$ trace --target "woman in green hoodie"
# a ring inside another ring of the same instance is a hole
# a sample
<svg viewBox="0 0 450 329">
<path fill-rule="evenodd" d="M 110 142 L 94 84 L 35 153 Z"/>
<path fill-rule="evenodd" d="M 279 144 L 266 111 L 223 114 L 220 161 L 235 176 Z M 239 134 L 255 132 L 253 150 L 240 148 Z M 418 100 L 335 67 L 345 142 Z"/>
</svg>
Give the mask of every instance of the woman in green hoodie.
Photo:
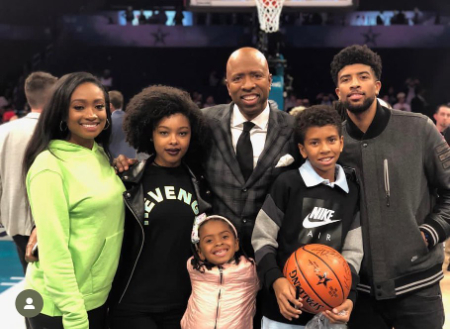
<svg viewBox="0 0 450 329">
<path fill-rule="evenodd" d="M 24 171 L 29 201 L 38 232 L 39 250 L 39 261 L 29 265 L 26 277 L 26 287 L 38 291 L 43 297 L 44 305 L 40 315 L 30 319 L 33 329 L 103 329 L 105 325 L 105 305 L 117 267 L 122 243 L 124 220 L 124 205 L 121 201 L 124 186 L 112 167 L 108 145 L 111 128 L 110 124 L 109 97 L 100 82 L 89 73 L 79 72 L 65 75 L 56 84 L 51 99 L 43 111 L 24 158 Z"/>
</svg>

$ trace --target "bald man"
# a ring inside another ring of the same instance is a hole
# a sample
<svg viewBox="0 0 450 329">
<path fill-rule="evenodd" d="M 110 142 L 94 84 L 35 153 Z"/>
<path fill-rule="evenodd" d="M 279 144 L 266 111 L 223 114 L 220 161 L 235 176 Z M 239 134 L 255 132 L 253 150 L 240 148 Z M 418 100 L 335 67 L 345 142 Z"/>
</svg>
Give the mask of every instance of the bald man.
<svg viewBox="0 0 450 329">
<path fill-rule="evenodd" d="M 226 85 L 233 103 L 214 106 L 203 110 L 211 126 L 213 139 L 212 146 L 205 165 L 205 174 L 211 188 L 213 211 L 230 219 L 239 231 L 241 247 L 250 256 L 255 256 L 250 242 L 256 216 L 262 205 L 273 181 L 281 172 L 299 165 L 299 152 L 293 140 L 293 127 L 295 118 L 279 110 L 274 102 L 268 101 L 272 80 L 267 61 L 264 55 L 256 49 L 247 47 L 236 50 L 229 57 L 226 68 Z"/>
</svg>

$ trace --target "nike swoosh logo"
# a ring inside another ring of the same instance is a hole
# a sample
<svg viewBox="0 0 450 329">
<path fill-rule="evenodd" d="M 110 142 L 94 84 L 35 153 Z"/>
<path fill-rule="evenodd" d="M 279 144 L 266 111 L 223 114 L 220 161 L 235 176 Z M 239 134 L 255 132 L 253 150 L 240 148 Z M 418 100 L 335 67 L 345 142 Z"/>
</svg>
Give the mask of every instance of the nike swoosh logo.
<svg viewBox="0 0 450 329">
<path fill-rule="evenodd" d="M 311 222 L 309 217 L 310 215 L 309 213 L 305 218 L 303 222 L 303 227 L 308 229 L 315 228 L 326 225 L 336 222 L 340 221 L 340 219 L 334 220 L 323 220 Z"/>
</svg>

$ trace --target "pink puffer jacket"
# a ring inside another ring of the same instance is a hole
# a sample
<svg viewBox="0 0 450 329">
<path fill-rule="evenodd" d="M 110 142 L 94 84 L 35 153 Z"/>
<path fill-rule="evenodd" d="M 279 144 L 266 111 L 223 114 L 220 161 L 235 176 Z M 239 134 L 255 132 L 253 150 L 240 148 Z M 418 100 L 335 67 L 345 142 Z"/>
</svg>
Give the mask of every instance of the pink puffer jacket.
<svg viewBox="0 0 450 329">
<path fill-rule="evenodd" d="M 259 285 L 256 270 L 256 266 L 241 255 L 240 264 L 225 264 L 222 268 L 214 267 L 209 271 L 205 269 L 204 273 L 194 270 L 191 264 L 191 259 L 188 260 L 187 266 L 191 281 L 192 287 L 192 293 L 189 300 L 187 309 L 182 319 L 181 324 L 181 329 L 249 329 L 253 328 L 253 317 L 256 309 L 255 300 Z"/>
</svg>

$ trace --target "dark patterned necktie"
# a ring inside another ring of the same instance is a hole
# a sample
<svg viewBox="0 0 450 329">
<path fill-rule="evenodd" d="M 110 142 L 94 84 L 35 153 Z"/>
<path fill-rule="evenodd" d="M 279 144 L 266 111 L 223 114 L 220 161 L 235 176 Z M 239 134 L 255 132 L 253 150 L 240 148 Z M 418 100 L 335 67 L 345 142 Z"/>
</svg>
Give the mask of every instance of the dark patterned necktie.
<svg viewBox="0 0 450 329">
<path fill-rule="evenodd" d="M 244 177 L 245 181 L 247 181 L 251 174 L 253 170 L 253 150 L 250 138 L 250 130 L 256 125 L 248 120 L 247 122 L 244 122 L 244 128 L 238 140 L 236 148 L 236 156 L 242 173 Z"/>
</svg>

